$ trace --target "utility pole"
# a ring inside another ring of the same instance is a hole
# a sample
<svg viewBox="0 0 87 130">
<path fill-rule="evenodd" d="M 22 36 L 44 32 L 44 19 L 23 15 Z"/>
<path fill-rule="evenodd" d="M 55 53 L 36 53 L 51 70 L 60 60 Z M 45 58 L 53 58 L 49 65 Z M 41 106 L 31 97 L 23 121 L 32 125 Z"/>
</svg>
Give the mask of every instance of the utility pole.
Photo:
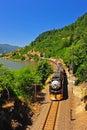
<svg viewBox="0 0 87 130">
<path fill-rule="evenodd" d="M 38 79 L 31 79 L 34 80 L 35 83 L 30 85 L 33 85 L 34 89 L 34 102 L 38 101 L 37 100 L 37 85 L 42 85 L 35 82 L 37 81 L 41 81 Z"/>
</svg>

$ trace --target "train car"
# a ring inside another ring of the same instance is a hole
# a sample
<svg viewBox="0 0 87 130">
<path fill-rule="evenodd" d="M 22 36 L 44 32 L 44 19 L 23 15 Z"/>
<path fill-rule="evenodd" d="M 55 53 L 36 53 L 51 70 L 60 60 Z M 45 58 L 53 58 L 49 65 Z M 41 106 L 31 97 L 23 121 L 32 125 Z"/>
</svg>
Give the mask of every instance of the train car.
<svg viewBox="0 0 87 130">
<path fill-rule="evenodd" d="M 49 95 L 51 100 L 62 100 L 63 98 L 63 93 L 64 79 L 64 74 L 65 72 L 61 64 L 59 65 L 58 63 L 58 67 L 52 78 L 50 82 L 49 89 Z"/>
</svg>

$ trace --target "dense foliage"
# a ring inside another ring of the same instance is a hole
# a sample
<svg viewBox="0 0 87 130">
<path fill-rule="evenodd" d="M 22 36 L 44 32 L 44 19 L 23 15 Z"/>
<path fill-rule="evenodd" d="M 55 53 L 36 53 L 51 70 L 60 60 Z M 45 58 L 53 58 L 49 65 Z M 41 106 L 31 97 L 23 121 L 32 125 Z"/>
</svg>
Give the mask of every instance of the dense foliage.
<svg viewBox="0 0 87 130">
<path fill-rule="evenodd" d="M 0 92 L 2 92 L 5 88 L 7 91 L 7 87 L 9 89 L 10 87 L 11 89 L 14 83 L 13 80 L 14 82 L 14 76 L 12 72 L 4 67 L 1 63 L 0 66 Z"/>
<path fill-rule="evenodd" d="M 49 74 L 53 73 L 53 71 L 50 65 L 51 64 L 46 63 L 48 62 L 42 61 L 38 66 L 36 71 L 37 75 L 39 75 L 41 79 L 42 84 L 44 84 L 49 75 Z"/>
<path fill-rule="evenodd" d="M 7 94 L 6 100 L 13 96 L 13 97 L 15 96 L 19 98 L 23 99 L 27 101 L 31 100 L 34 96 L 34 85 L 38 86 L 37 87 L 37 91 L 40 91 L 42 89 L 45 82 L 48 77 L 52 72 L 52 68 L 45 60 L 44 62 L 40 62 L 39 65 L 38 65 L 34 68 L 33 69 L 28 66 L 26 66 L 26 67 L 16 71 L 12 71 L 7 69 L 1 64 L 0 65 L 0 92 L 2 95 L 3 91 L 6 91 L 6 96 Z"/>
<path fill-rule="evenodd" d="M 29 52 L 31 49 L 31 52 L 40 52 L 40 55 L 38 56 L 43 56 L 49 58 L 49 57 L 53 57 L 57 59 L 60 58 L 62 58 L 68 67 L 73 70 L 73 72 L 78 78 L 78 83 L 87 80 L 87 61 L 87 13 L 84 14 L 84 15 L 78 18 L 76 22 L 75 22 L 70 25 L 63 27 L 65 28 L 59 29 L 55 29 L 50 31 L 44 32 L 37 37 L 30 45 L 23 48 L 18 51 L 15 52 L 15 55 L 12 55 L 12 57 L 16 56 L 24 60 L 25 58 L 25 53 L 29 59 L 35 58 L 35 53 L 32 53 L 31 56 Z"/>
</svg>

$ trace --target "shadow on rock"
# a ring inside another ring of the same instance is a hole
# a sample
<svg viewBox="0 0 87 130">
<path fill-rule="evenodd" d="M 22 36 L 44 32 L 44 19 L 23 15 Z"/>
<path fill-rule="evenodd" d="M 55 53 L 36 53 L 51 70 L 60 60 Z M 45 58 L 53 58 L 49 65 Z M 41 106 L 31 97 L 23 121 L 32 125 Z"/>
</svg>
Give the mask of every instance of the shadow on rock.
<svg viewBox="0 0 87 130">
<path fill-rule="evenodd" d="M 32 124 L 32 119 L 31 119 L 33 115 L 33 113 L 26 103 L 20 100 L 15 97 L 14 102 L 13 100 L 14 104 L 11 103 L 13 99 L 13 96 L 11 102 L 9 99 L 9 102 L 5 101 L 5 100 L 4 98 L 4 103 L 6 102 L 6 103 L 8 104 L 4 104 L 3 105 L 3 101 L 2 104 L 0 102 L 0 130 L 26 130 L 27 125 L 28 126 L 31 126 Z M 2 99 L 1 97 L 0 101 L 2 101 Z"/>
<path fill-rule="evenodd" d="M 66 73 L 64 74 L 64 78 L 63 91 L 63 100 L 69 99 L 68 98 L 68 82 Z"/>
</svg>

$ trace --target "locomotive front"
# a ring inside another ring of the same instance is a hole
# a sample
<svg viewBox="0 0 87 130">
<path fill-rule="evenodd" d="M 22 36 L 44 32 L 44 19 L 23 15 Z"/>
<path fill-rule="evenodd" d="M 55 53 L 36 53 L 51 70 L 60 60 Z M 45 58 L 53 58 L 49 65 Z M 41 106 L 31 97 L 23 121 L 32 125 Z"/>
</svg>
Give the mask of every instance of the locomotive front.
<svg viewBox="0 0 87 130">
<path fill-rule="evenodd" d="M 54 75 L 51 80 L 49 87 L 49 91 L 50 99 L 53 100 L 62 100 L 63 98 L 63 72 L 60 70 L 58 70 Z"/>
</svg>

